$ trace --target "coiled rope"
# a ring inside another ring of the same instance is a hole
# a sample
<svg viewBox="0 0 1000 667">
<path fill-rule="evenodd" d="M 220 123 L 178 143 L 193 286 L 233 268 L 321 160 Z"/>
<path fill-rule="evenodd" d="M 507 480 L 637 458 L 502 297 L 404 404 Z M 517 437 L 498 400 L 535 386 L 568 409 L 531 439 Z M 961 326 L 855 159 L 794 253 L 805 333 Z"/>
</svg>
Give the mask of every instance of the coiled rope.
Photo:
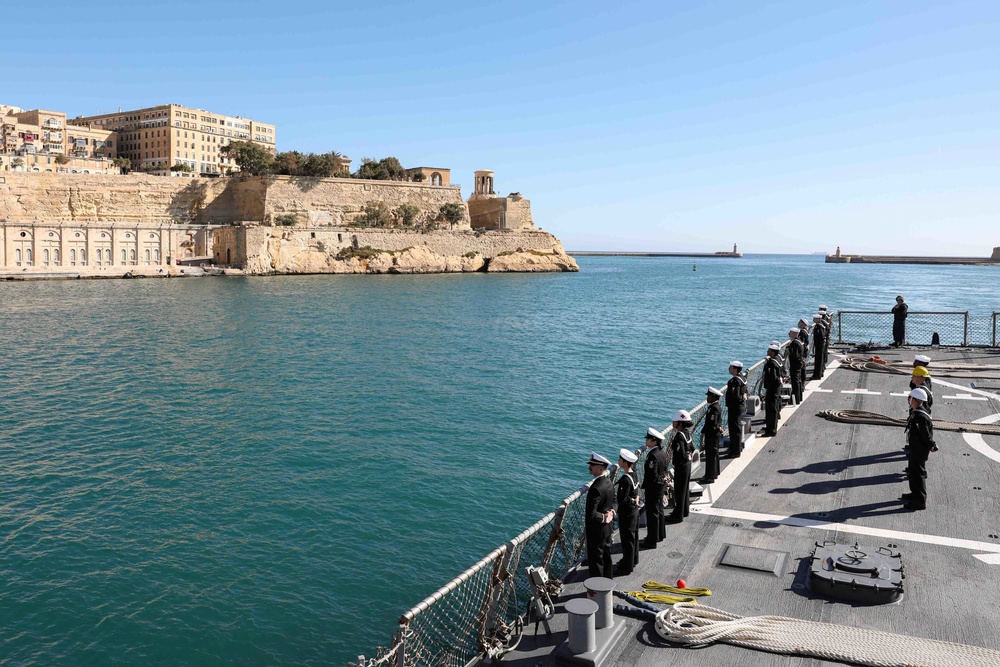
<svg viewBox="0 0 1000 667">
<path fill-rule="evenodd" d="M 933 377 L 1000 379 L 1000 368 L 993 366 L 966 364 L 946 364 L 936 363 L 931 372 Z M 858 357 L 845 356 L 841 361 L 841 367 L 860 372 L 872 372 L 888 374 L 908 375 L 912 374 L 912 364 L 898 363 L 881 363 Z"/>
<path fill-rule="evenodd" d="M 906 428 L 907 419 L 899 419 L 877 413 L 859 410 L 833 410 L 821 410 L 816 415 L 831 421 L 854 424 L 868 424 Z M 982 424 L 941 420 L 934 420 L 933 425 L 936 430 L 976 433 L 1000 436 L 1000 424 Z"/>
<path fill-rule="evenodd" d="M 658 582 L 651 579 L 643 584 L 644 591 L 629 591 L 624 594 L 642 601 L 663 604 L 673 604 L 681 602 L 696 604 L 696 597 L 710 596 L 713 592 L 707 588 L 681 588 Z"/>
<path fill-rule="evenodd" d="M 719 642 L 772 653 L 811 656 L 823 659 L 877 667 L 995 667 L 1000 664 L 1000 652 L 979 647 L 826 623 L 776 616 L 743 617 L 710 607 L 678 602 L 671 608 L 658 613 L 655 623 L 656 632 L 667 641 L 694 646 L 701 646 Z"/>
</svg>

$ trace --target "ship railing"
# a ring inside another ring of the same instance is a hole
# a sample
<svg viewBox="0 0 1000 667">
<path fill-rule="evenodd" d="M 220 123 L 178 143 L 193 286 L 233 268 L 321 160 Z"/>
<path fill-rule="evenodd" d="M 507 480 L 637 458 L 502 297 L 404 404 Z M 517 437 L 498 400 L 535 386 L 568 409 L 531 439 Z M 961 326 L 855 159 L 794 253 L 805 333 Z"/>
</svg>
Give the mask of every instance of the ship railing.
<svg viewBox="0 0 1000 667">
<path fill-rule="evenodd" d="M 907 344 L 929 345 L 934 344 L 934 335 L 938 337 L 937 344 L 944 346 L 976 347 L 997 345 L 997 312 L 992 312 L 990 317 L 970 315 L 969 311 L 910 311 L 905 320 L 905 340 Z M 870 344 L 887 345 L 893 341 L 893 314 L 889 311 L 836 311 L 836 343 L 841 344 Z"/>
<path fill-rule="evenodd" d="M 515 637 L 520 630 L 517 626 L 526 616 L 533 594 L 527 571 L 528 566 L 543 567 L 550 576 L 563 581 L 580 560 L 585 544 L 585 504 L 589 481 L 563 500 L 558 507 L 508 542 L 500 546 L 401 616 L 389 647 L 377 647 L 374 658 L 361 657 L 350 667 L 422 667 L 428 665 L 447 667 L 466 667 L 491 651 L 501 650 L 505 640 Z M 744 369 L 749 393 L 754 394 L 762 392 L 764 358 Z M 689 411 L 695 424 L 693 435 L 699 450 L 708 404 L 703 401 Z M 635 469 L 642 484 L 646 447 L 635 449 L 638 458 Z M 725 402 L 721 401 L 723 425 L 728 418 Z M 673 429 L 669 424 L 661 430 L 669 440 Z M 618 471 L 613 464 L 607 473 L 614 479 Z M 726 376 L 716 387 L 723 391 L 728 380 Z M 781 343 L 782 355 L 790 342 L 786 339 Z"/>
</svg>

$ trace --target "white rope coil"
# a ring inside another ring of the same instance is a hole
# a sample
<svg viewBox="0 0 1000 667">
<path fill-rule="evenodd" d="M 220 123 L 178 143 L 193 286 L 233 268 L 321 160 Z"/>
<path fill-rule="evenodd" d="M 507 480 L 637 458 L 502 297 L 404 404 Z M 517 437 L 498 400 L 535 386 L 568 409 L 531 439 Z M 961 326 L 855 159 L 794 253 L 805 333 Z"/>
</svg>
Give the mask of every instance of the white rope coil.
<svg viewBox="0 0 1000 667">
<path fill-rule="evenodd" d="M 832 624 L 775 616 L 742 617 L 722 610 L 691 603 L 679 603 L 657 614 L 655 625 L 658 635 L 671 642 L 699 646 L 720 642 L 773 653 L 808 656 L 874 667 L 997 667 L 1000 663 L 1000 652 L 979 647 Z"/>
</svg>

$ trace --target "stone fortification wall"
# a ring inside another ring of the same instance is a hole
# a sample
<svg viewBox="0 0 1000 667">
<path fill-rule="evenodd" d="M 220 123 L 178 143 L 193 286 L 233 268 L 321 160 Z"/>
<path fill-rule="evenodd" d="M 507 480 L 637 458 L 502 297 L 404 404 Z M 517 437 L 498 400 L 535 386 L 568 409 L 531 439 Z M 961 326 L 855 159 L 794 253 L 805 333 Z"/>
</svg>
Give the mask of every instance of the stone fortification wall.
<svg viewBox="0 0 1000 667">
<path fill-rule="evenodd" d="M 391 209 L 403 204 L 415 205 L 423 214 L 436 213 L 444 203 L 457 203 L 465 207 L 459 187 L 444 187 L 405 182 L 395 182 L 330 178 L 326 179 L 275 176 L 267 178 L 265 218 L 243 217 L 248 220 L 258 219 L 271 220 L 280 215 L 293 213 L 297 218 L 297 224 L 312 226 L 342 226 L 350 223 L 360 214 L 365 204 L 371 201 L 382 202 Z M 469 229 L 467 216 L 457 227 Z"/>
<path fill-rule="evenodd" d="M 529 229 L 534 229 L 534 223 L 529 201 L 517 194 L 501 198 L 473 199 L 468 202 L 471 227 L 477 229 L 495 230 L 500 229 L 514 230 Z"/>
<path fill-rule="evenodd" d="M 51 174 L 45 173 L 5 173 L 0 178 L 0 219 L 12 222 L 113 222 L 117 221 L 225 223 L 245 219 L 260 219 L 246 215 L 256 210 L 263 213 L 261 184 L 233 179 L 195 179 L 160 177 L 141 174 L 111 175 Z"/>
<path fill-rule="evenodd" d="M 553 235 L 539 231 L 499 231 L 495 232 L 445 231 L 422 233 L 397 230 L 361 230 L 354 228 L 319 228 L 305 229 L 258 226 L 249 226 L 217 230 L 215 260 L 221 264 L 229 260 L 231 264 L 251 275 L 277 273 L 417 273 L 486 271 L 577 271 L 578 267 L 573 259 L 567 256 L 560 242 Z"/>
</svg>

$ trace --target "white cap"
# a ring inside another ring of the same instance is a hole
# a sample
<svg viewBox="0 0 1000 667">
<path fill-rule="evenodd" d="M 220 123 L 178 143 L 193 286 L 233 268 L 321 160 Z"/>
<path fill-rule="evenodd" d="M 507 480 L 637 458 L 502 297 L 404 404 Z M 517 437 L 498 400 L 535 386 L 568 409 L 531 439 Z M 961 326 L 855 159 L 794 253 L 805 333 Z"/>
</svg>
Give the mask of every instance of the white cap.
<svg viewBox="0 0 1000 667">
<path fill-rule="evenodd" d="M 909 393 L 909 397 L 917 400 L 921 402 L 927 402 L 928 396 L 925 390 L 919 387 L 914 389 Z"/>
<path fill-rule="evenodd" d="M 789 334 L 793 336 L 797 336 L 799 332 L 799 328 L 795 327 L 789 329 Z"/>
<path fill-rule="evenodd" d="M 735 367 L 740 369 L 743 368 L 743 363 L 740 361 L 735 360 L 730 363 L 730 367 Z"/>
<path fill-rule="evenodd" d="M 780 353 L 780 346 L 777 342 L 773 342 L 769 345 L 768 350 L 779 351 Z"/>
<path fill-rule="evenodd" d="M 672 421 L 677 422 L 692 422 L 691 416 L 689 412 L 685 410 L 678 410 L 675 414 Z"/>
<path fill-rule="evenodd" d="M 931 358 L 928 356 L 920 354 L 922 355 L 916 355 L 914 359 L 916 361 L 924 364 L 928 364 L 931 362 Z"/>
<path fill-rule="evenodd" d="M 588 461 L 588 465 L 591 464 L 597 464 L 606 466 L 610 465 L 611 462 L 605 457 L 596 453 L 592 453 Z"/>
<path fill-rule="evenodd" d="M 665 440 L 665 437 L 663 433 L 651 427 L 647 428 L 647 437 L 651 437 L 661 441 Z"/>
<path fill-rule="evenodd" d="M 620 458 L 630 463 L 635 463 L 638 458 L 635 453 L 625 448 L 620 448 Z"/>
<path fill-rule="evenodd" d="M 798 320 L 799 324 L 803 326 L 808 326 L 808 321 L 807 319 L 803 317 Z"/>
<path fill-rule="evenodd" d="M 713 387 L 709 386 L 707 392 L 709 394 L 710 394 L 721 397 L 723 395 L 721 391 Z"/>
<path fill-rule="evenodd" d="M 818 308 L 818 310 L 822 313 L 826 312 L 828 309 L 826 305 L 820 305 Z"/>
<path fill-rule="evenodd" d="M 813 315 L 813 319 L 814 321 L 818 320 L 822 320 L 823 318 L 822 314 L 818 313 Z"/>
</svg>

